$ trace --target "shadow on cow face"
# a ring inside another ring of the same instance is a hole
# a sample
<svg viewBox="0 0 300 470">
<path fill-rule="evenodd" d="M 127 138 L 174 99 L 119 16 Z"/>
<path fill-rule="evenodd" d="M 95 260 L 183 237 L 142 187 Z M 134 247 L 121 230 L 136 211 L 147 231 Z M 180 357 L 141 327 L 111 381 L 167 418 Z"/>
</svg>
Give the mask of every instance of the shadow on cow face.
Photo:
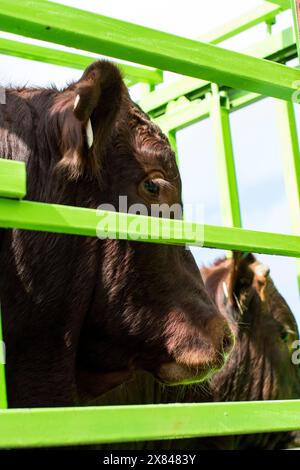
<svg viewBox="0 0 300 470">
<path fill-rule="evenodd" d="M 213 380 L 214 387 L 219 390 L 220 396 L 216 395 L 216 399 L 229 399 L 221 394 L 228 393 L 228 384 L 223 388 L 223 382 L 229 375 L 231 369 L 231 392 L 230 399 L 247 400 L 267 400 L 300 398 L 300 386 L 299 365 L 295 361 L 297 354 L 295 341 L 299 339 L 298 331 L 295 319 L 285 300 L 277 290 L 270 276 L 270 270 L 256 259 L 252 254 L 243 254 L 239 252 L 235 252 L 232 260 L 223 261 L 225 277 L 219 283 L 217 294 L 217 302 L 226 317 L 229 321 L 237 339 L 236 346 L 225 368 Z"/>
<path fill-rule="evenodd" d="M 184 247 L 142 243 L 119 240 L 102 240 L 101 245 L 101 257 L 99 261 L 99 273 L 92 304 L 84 324 L 80 340 L 78 359 L 78 381 L 80 390 L 85 387 L 97 394 L 121 381 L 134 369 L 150 370 L 161 382 L 174 384 L 202 380 L 223 366 L 226 354 L 232 348 L 232 336 L 226 322 L 207 294 L 192 255 Z M 53 112 L 60 110 L 60 123 L 64 137 L 63 159 L 57 164 L 72 180 L 85 173 L 97 175 L 99 182 L 99 193 L 93 196 L 98 203 L 112 205 L 117 211 L 124 211 L 119 205 L 119 196 L 125 197 L 128 205 L 137 204 L 148 212 L 152 205 L 176 206 L 175 213 L 168 217 L 179 217 L 176 211 L 182 207 L 180 178 L 174 155 L 166 138 L 159 129 L 130 99 L 117 68 L 107 62 L 97 62 L 86 70 L 81 80 L 68 88 L 54 105 Z M 62 99 L 65 105 L 62 110 Z M 70 99 L 73 106 L 70 110 Z"/>
</svg>

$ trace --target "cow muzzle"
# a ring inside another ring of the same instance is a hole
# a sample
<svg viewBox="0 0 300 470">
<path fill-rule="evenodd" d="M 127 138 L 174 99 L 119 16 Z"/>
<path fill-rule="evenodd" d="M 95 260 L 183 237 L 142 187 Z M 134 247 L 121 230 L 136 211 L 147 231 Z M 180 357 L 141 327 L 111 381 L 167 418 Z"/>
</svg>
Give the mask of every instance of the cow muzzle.
<svg viewBox="0 0 300 470">
<path fill-rule="evenodd" d="M 186 384 L 200 382 L 207 380 L 222 369 L 230 355 L 235 343 L 234 335 L 225 320 L 222 327 L 223 334 L 220 334 L 219 328 L 215 330 L 216 334 L 209 337 L 203 335 L 203 333 L 199 333 L 198 338 L 187 338 L 181 342 L 181 344 L 171 349 L 170 360 L 163 362 L 154 373 L 155 377 L 160 381 L 168 385 Z"/>
</svg>

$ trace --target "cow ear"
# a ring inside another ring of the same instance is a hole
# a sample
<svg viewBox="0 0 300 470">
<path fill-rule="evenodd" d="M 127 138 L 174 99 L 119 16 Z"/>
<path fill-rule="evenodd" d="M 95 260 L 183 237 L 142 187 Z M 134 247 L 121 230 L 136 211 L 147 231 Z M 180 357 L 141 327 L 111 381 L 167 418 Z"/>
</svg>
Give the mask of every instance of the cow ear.
<svg viewBox="0 0 300 470">
<path fill-rule="evenodd" d="M 254 255 L 250 253 L 243 253 L 239 251 L 233 252 L 228 291 L 228 295 L 229 299 L 232 304 L 236 304 L 240 302 L 241 297 L 253 283 L 253 279 L 254 275 L 252 269 L 251 271 L 250 265 L 256 261 Z"/>
<path fill-rule="evenodd" d="M 97 173 L 101 165 L 101 158 L 109 140 L 120 109 L 123 93 L 128 94 L 120 72 L 115 65 L 107 61 L 99 61 L 90 65 L 85 71 L 80 80 L 69 87 L 61 94 L 60 101 L 59 117 L 61 133 L 61 150 L 63 157 L 58 165 L 68 170 L 69 175 L 75 178 L 79 176 L 86 170 L 93 174 Z"/>
</svg>

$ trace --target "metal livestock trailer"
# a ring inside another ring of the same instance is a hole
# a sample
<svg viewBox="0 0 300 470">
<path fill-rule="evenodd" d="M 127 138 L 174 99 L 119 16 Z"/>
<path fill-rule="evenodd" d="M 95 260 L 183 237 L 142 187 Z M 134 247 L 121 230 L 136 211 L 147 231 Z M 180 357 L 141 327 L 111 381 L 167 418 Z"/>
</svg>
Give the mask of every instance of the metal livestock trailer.
<svg viewBox="0 0 300 470">
<path fill-rule="evenodd" d="M 147 68 L 122 65 L 128 86 L 143 82 L 143 92 L 140 105 L 167 133 L 176 151 L 176 131 L 206 118 L 212 119 L 222 204 L 223 226 L 199 225 L 178 220 L 158 219 L 159 236 L 152 240 L 150 232 L 151 218 L 142 216 L 147 229 L 138 232 L 130 214 L 120 214 L 117 220 L 117 232 L 114 236 L 107 228 L 101 235 L 136 239 L 149 242 L 191 244 L 230 250 L 234 249 L 300 258 L 300 159 L 293 104 L 300 94 L 300 71 L 284 64 L 296 57 L 299 44 L 297 14 L 300 10 L 300 0 L 279 0 L 267 1 L 247 14 L 227 24 L 198 41 L 184 38 L 43 0 L 0 0 L 0 27 L 2 31 L 72 47 L 129 61 L 154 68 Z M 0 365 L 0 448 L 52 446 L 149 440 L 203 436 L 214 436 L 300 429 L 300 400 L 279 401 L 154 405 L 140 406 L 7 409 L 4 363 Z M 229 118 L 229 114 L 266 96 L 276 98 L 286 188 L 294 234 L 287 235 L 242 229 Z M 95 236 L 99 219 L 110 216 L 109 212 L 22 200 L 26 193 L 25 167 L 23 163 L 0 160 L 0 227 Z M 0 53 L 80 69 L 84 68 L 94 59 L 89 56 L 9 39 L 0 38 Z M 267 23 L 267 38 L 242 53 L 224 49 L 215 45 L 260 23 Z M 272 27 L 277 15 L 291 6 L 293 10 L 297 40 L 292 28 L 273 34 Z M 154 89 L 162 80 L 162 70 L 171 71 L 186 76 L 165 88 Z M 297 260 L 298 283 L 300 289 L 300 264 Z M 167 241 L 161 234 L 164 230 L 170 231 Z"/>
</svg>

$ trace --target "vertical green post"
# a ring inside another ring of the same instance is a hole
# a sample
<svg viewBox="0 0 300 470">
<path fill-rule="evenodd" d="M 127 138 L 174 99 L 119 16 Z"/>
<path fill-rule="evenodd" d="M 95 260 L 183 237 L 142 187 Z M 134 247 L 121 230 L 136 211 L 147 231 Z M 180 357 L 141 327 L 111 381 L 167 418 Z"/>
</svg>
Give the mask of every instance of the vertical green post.
<svg viewBox="0 0 300 470">
<path fill-rule="evenodd" d="M 291 6 L 293 14 L 294 28 L 296 40 L 298 54 L 298 58 L 300 58 L 300 0 L 291 0 Z"/>
<path fill-rule="evenodd" d="M 176 131 L 174 130 L 170 130 L 167 135 L 168 135 L 168 137 L 170 144 L 172 148 L 175 153 L 176 161 L 179 168 L 178 148 L 177 147 L 176 135 Z"/>
<path fill-rule="evenodd" d="M 141 95 L 141 99 L 142 98 L 146 96 L 150 93 L 155 90 L 155 86 L 153 84 L 147 83 L 140 83 L 139 86 Z"/>
<path fill-rule="evenodd" d="M 0 309 L 0 409 L 4 409 L 7 408 L 7 400 L 6 389 L 5 370 L 5 349 L 3 339 L 2 330 L 1 311 L 1 307 Z"/>
<path fill-rule="evenodd" d="M 296 123 L 294 108 L 292 102 L 287 102 L 280 100 L 276 100 L 276 110 L 279 133 L 279 139 L 283 168 L 286 192 L 289 206 L 292 230 L 295 235 L 300 235 L 300 157 Z M 299 291 L 300 293 L 300 260 L 296 259 Z"/>
<path fill-rule="evenodd" d="M 230 127 L 229 115 L 229 111 L 226 106 L 222 105 L 217 85 L 212 84 L 212 91 L 210 113 L 210 117 L 212 121 L 213 131 L 213 135 L 217 160 L 217 166 L 221 204 L 222 219 L 224 226 L 241 227 L 241 218 L 237 183 Z"/>
</svg>

